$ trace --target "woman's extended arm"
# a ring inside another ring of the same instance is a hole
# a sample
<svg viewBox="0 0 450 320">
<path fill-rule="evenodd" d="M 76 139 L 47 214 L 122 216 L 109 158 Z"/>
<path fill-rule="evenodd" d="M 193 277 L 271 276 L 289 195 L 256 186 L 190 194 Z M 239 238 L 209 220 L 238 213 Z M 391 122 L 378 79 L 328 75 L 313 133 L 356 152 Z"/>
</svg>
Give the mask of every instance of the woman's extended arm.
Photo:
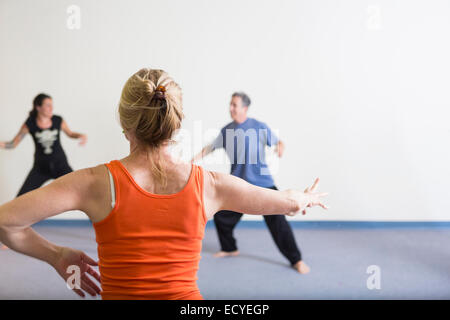
<svg viewBox="0 0 450 320">
<path fill-rule="evenodd" d="M 278 191 L 260 187 L 251 184 L 242 179 L 231 175 L 208 171 L 205 170 L 205 208 L 207 217 L 210 218 L 217 212 L 221 210 L 229 210 L 247 214 L 266 215 L 279 214 L 294 215 L 302 211 L 304 214 L 307 207 L 320 206 L 327 210 L 327 207 L 321 202 L 321 198 L 327 195 L 327 193 L 315 193 L 319 180 L 320 179 L 316 179 L 315 183 L 304 191 L 294 190 Z"/>
<path fill-rule="evenodd" d="M 71 131 L 68 126 L 65 120 L 62 121 L 61 127 L 62 131 L 69 137 L 73 139 L 80 139 L 80 145 L 85 145 L 87 141 L 87 136 L 84 134 L 79 133 Z"/>
<path fill-rule="evenodd" d="M 20 129 L 18 133 L 11 142 L 0 142 L 0 148 L 7 149 L 13 149 L 21 142 L 25 135 L 29 132 L 28 127 L 24 124 L 23 124 Z"/>
<path fill-rule="evenodd" d="M 86 201 L 92 181 L 89 169 L 85 169 L 65 175 L 46 186 L 23 195 L 5 204 L 0 207 L 0 241 L 13 250 L 46 262 L 53 266 L 63 279 L 67 280 L 70 276 L 67 272 L 67 268 L 72 265 L 76 265 L 80 268 L 81 282 L 81 288 L 73 290 L 84 298 L 83 290 L 94 296 L 101 291 L 85 273 L 89 273 L 100 282 L 100 275 L 90 266 L 95 266 L 96 262 L 80 251 L 55 245 L 42 237 L 31 228 L 32 225 L 44 219 L 69 210 L 86 210 Z"/>
</svg>

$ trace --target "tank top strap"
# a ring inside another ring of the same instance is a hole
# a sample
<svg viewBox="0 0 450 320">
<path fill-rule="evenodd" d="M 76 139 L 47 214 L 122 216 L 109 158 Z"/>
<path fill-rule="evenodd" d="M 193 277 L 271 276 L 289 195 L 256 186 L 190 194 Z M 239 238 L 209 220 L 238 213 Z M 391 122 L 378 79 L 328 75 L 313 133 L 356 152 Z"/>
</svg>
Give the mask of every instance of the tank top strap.
<svg viewBox="0 0 450 320">
<path fill-rule="evenodd" d="M 108 176 L 110 180 L 111 195 L 113 198 L 114 205 L 113 208 L 119 204 L 119 200 L 121 197 L 121 185 L 123 185 L 123 180 L 127 178 L 125 176 L 120 168 L 117 160 L 113 160 L 113 161 L 103 164 L 107 167 L 108 171 Z"/>
<path fill-rule="evenodd" d="M 114 180 L 117 180 L 119 174 L 121 171 L 119 166 L 118 168 L 118 163 L 117 165 L 118 160 L 113 160 L 108 163 L 103 164 L 107 167 L 114 178 Z"/>
<path fill-rule="evenodd" d="M 203 194 L 204 184 L 204 175 L 203 168 L 200 166 L 194 164 L 192 168 L 194 177 L 195 188 L 197 192 L 201 195 L 204 195 Z M 202 196 L 202 200 L 203 198 L 203 196 Z"/>
<path fill-rule="evenodd" d="M 204 200 L 204 171 L 203 167 L 194 164 L 192 170 L 196 170 L 192 173 L 194 174 L 193 184 L 193 188 L 195 193 L 201 204 L 201 213 L 203 220 L 203 224 L 206 224 L 208 220 L 207 216 L 206 216 Z"/>
</svg>

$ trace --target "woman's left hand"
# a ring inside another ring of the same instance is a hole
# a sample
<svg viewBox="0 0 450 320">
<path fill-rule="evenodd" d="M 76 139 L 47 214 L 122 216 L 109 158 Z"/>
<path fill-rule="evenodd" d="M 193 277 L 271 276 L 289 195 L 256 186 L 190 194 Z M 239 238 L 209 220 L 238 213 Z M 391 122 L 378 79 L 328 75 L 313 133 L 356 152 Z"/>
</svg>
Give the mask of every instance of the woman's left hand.
<svg viewBox="0 0 450 320">
<path fill-rule="evenodd" d="M 79 144 L 80 146 L 84 146 L 86 144 L 87 140 L 87 135 L 83 135 L 85 134 L 81 135 Z"/>
<path fill-rule="evenodd" d="M 88 274 L 98 281 L 100 283 L 101 280 L 98 272 L 91 267 L 94 266 L 98 266 L 98 263 L 81 251 L 65 247 L 60 247 L 56 261 L 52 265 L 61 277 L 66 281 L 66 285 L 76 293 L 83 298 L 85 297 L 85 292 L 94 297 L 102 292 L 98 285 L 88 276 Z"/>
</svg>

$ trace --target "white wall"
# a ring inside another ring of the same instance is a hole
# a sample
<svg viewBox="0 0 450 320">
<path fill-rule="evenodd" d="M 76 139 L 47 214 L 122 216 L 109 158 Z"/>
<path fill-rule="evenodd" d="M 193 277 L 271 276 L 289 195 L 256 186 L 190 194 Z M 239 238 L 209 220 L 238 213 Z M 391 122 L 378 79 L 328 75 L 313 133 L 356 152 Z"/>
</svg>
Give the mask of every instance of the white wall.
<svg viewBox="0 0 450 320">
<path fill-rule="evenodd" d="M 11 140 L 27 116 L 33 97 L 43 90 L 54 97 L 55 113 L 64 116 L 71 128 L 89 134 L 89 144 L 80 148 L 75 141 L 64 138 L 63 144 L 72 166 L 77 169 L 123 157 L 128 150 L 115 114 L 121 88 L 127 78 L 141 67 L 164 68 L 179 82 L 184 91 L 185 122 L 183 128 L 193 133 L 194 127 L 201 124 L 205 144 L 214 130 L 218 130 L 229 121 L 228 106 L 231 92 L 245 90 L 253 100 L 249 115 L 268 123 L 288 145 L 285 155 L 278 163 L 275 178 L 279 188 L 305 188 L 318 175 L 322 180 L 321 189 L 329 192 L 330 211 L 312 210 L 308 216 L 298 219 L 319 220 L 450 220 L 450 152 L 449 97 L 450 79 L 450 2 L 446 0 L 363 1 L 359 0 L 224 1 L 200 0 L 139 1 L 73 0 L 0 0 L 0 140 Z M 33 145 L 30 136 L 14 151 L 0 151 L 0 204 L 14 197 L 32 166 Z M 81 29 L 67 29 L 67 8 L 73 4 L 81 8 Z M 226 164 L 205 164 L 206 168 L 228 171 Z M 200 143 L 191 144 L 195 152 L 200 151 Z M 79 212 L 57 217 L 80 217 Z"/>
</svg>

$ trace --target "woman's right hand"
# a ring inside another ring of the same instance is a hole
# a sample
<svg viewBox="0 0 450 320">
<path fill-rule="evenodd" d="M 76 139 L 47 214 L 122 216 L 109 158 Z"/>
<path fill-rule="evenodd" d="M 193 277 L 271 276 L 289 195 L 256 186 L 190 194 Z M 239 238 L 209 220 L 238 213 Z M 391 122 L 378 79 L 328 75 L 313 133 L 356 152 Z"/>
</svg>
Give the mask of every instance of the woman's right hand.
<svg viewBox="0 0 450 320">
<path fill-rule="evenodd" d="M 315 206 L 319 206 L 325 209 L 329 208 L 322 202 L 322 198 L 328 195 L 328 193 L 320 193 L 316 192 L 317 187 L 319 182 L 319 178 L 317 178 L 312 186 L 307 188 L 303 192 L 296 190 L 287 190 L 289 197 L 298 203 L 298 211 L 288 213 L 287 216 L 293 216 L 297 214 L 301 211 L 304 216 L 306 213 L 306 209 Z"/>
<path fill-rule="evenodd" d="M 6 143 L 4 142 L 0 142 L 0 147 L 1 149 L 5 149 L 6 145 Z"/>
</svg>

